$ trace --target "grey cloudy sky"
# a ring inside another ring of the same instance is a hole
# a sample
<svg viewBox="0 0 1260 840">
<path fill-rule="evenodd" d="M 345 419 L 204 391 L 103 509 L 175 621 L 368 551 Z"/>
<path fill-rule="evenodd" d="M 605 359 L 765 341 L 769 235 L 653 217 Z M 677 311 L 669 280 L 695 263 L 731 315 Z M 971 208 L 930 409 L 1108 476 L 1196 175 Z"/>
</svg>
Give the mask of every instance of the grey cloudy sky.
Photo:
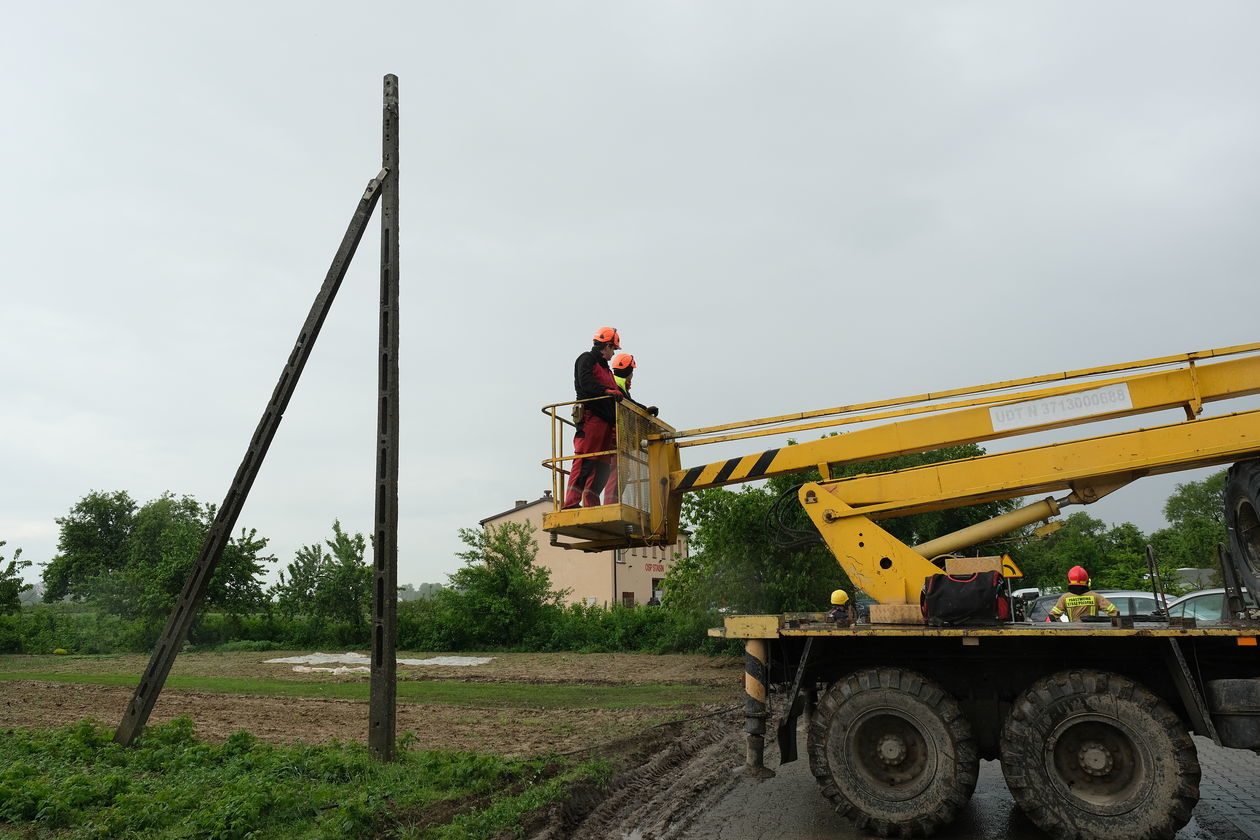
<svg viewBox="0 0 1260 840">
<path fill-rule="evenodd" d="M 539 406 L 571 397 L 571 363 L 597 325 L 614 324 L 640 363 L 637 392 L 681 428 L 1254 341 L 1258 263 L 1260 7 L 1248 2 L 1159 3 L 749 3 L 719 2 L 214 3 L 65 2 L 11 6 L 0 36 L 0 255 L 0 342 L 0 537 L 38 563 L 56 553 L 57 518 L 90 490 L 126 490 L 141 503 L 168 491 L 220 502 L 363 187 L 379 167 L 381 76 L 399 75 L 402 110 L 402 428 L 400 581 L 442 581 L 458 564 L 456 530 L 544 490 L 548 431 Z M 371 531 L 378 245 L 375 224 L 364 241 L 243 514 L 284 564 L 298 546 L 325 538 L 335 517 L 351 530 Z M 1096 504 L 1093 515 L 1155 529 L 1173 478 Z"/>
</svg>

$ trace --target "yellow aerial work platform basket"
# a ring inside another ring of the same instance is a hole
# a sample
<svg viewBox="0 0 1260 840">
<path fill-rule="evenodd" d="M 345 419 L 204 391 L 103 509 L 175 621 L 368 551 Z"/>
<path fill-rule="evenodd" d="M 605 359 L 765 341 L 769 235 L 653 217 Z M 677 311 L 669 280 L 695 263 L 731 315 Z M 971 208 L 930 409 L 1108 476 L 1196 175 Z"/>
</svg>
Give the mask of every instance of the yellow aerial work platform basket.
<svg viewBox="0 0 1260 840">
<path fill-rule="evenodd" d="M 677 463 L 677 450 L 675 446 L 657 447 L 661 451 L 656 455 L 650 441 L 675 429 L 628 400 L 616 402 L 615 444 L 613 449 L 579 455 L 565 453 L 577 428 L 572 419 L 574 407 L 595 401 L 584 400 L 547 405 L 542 411 L 550 417 L 552 453 L 542 464 L 551 471 L 554 509 L 544 515 L 544 529 L 552 534 L 552 544 L 589 551 L 663 544 L 673 541 L 678 525 L 668 515 L 668 485 L 652 482 L 651 459 L 663 457 Z M 616 479 L 616 495 L 600 493 L 602 504 L 596 507 L 562 508 L 569 475 L 579 458 L 611 456 Z M 669 463 L 665 463 L 657 475 L 667 476 Z M 575 541 L 565 543 L 561 536 Z"/>
</svg>

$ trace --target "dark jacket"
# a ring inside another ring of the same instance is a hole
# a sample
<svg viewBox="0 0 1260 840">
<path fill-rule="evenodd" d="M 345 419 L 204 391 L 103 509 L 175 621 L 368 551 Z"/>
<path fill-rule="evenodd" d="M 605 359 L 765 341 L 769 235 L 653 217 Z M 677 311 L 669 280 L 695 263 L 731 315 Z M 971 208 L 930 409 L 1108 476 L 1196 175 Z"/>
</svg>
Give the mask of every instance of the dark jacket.
<svg viewBox="0 0 1260 840">
<path fill-rule="evenodd" d="M 593 351 L 587 351 L 576 358 L 574 369 L 575 398 L 579 400 L 601 397 L 611 394 L 619 394 L 620 390 L 614 378 L 608 363 L 601 355 Z M 586 409 L 610 424 L 615 424 L 615 408 L 613 399 L 602 399 L 584 404 Z"/>
</svg>

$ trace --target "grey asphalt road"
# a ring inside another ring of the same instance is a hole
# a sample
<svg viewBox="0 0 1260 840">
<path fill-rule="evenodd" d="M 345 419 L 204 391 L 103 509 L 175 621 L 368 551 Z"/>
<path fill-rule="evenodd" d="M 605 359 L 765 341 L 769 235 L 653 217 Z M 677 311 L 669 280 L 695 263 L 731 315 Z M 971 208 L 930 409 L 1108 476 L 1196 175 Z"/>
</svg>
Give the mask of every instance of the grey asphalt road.
<svg viewBox="0 0 1260 840">
<path fill-rule="evenodd" d="M 762 781 L 741 778 L 726 795 L 693 821 L 682 836 L 688 840 L 844 840 L 868 837 L 834 812 L 822 797 L 804 759 L 776 768 L 776 777 Z M 1202 738 L 1195 738 L 1203 771 L 1200 802 L 1191 821 L 1177 835 L 1177 840 L 1260 840 L 1260 757 L 1250 752 L 1223 749 Z M 954 824 L 936 836 L 942 840 L 1043 840 L 1046 836 L 1023 817 L 1007 791 L 999 763 L 983 761 L 976 791 L 968 807 Z"/>
</svg>

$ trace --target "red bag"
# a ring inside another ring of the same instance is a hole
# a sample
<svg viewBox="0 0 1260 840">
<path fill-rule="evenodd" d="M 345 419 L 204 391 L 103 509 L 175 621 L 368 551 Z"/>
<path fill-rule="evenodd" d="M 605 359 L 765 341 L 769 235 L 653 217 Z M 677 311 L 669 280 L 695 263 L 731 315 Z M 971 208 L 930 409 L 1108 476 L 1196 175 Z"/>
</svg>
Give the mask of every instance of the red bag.
<svg viewBox="0 0 1260 840">
<path fill-rule="evenodd" d="M 1010 602 L 1002 572 L 993 571 L 955 577 L 944 574 L 937 574 L 926 578 L 921 597 L 921 609 L 926 623 L 935 626 L 986 625 L 1009 621 L 1011 617 Z"/>
</svg>

